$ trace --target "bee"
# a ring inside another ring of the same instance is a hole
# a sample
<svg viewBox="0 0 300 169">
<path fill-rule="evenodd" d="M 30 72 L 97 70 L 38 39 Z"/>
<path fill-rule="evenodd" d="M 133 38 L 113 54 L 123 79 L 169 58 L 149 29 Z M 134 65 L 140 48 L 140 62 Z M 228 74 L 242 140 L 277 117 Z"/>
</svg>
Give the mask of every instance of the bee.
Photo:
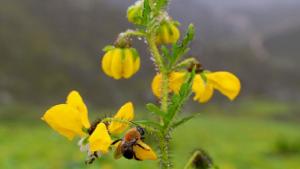
<svg viewBox="0 0 300 169">
<path fill-rule="evenodd" d="M 117 159 L 121 158 L 122 156 L 127 159 L 134 159 L 139 161 L 146 160 L 156 160 L 157 158 L 156 154 L 153 151 L 148 145 L 143 142 L 144 138 L 145 132 L 144 128 L 143 128 L 139 126 L 132 128 L 126 132 L 123 138 L 115 141 L 111 145 L 115 145 L 116 149 L 115 150 L 114 158 Z"/>
</svg>

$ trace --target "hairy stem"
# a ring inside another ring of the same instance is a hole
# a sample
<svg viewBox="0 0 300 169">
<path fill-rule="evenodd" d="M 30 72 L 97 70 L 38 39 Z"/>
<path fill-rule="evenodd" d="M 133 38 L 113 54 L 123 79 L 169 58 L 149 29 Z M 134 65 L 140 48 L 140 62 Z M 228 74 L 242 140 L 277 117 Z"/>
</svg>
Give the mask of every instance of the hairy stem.
<svg viewBox="0 0 300 169">
<path fill-rule="evenodd" d="M 147 39 L 151 53 L 152 53 L 155 63 L 158 67 L 159 71 L 162 75 L 161 97 L 161 109 L 164 113 L 168 111 L 168 82 L 169 84 L 168 70 L 165 65 L 163 61 L 163 59 L 157 47 L 155 40 L 155 34 L 151 33 L 151 34 L 147 36 Z M 163 169 L 169 169 L 171 168 L 168 147 L 169 149 L 169 141 L 167 137 L 168 132 L 163 131 L 162 130 L 161 135 L 159 139 L 159 147 L 161 155 L 160 158 L 160 168 Z M 162 118 L 160 122 L 163 122 Z"/>
<path fill-rule="evenodd" d="M 169 141 L 167 137 L 167 134 L 163 133 L 162 134 L 159 139 L 160 139 L 159 142 L 160 154 L 161 152 L 160 161 L 160 168 L 163 169 L 171 169 L 171 163 L 169 153 Z"/>
</svg>

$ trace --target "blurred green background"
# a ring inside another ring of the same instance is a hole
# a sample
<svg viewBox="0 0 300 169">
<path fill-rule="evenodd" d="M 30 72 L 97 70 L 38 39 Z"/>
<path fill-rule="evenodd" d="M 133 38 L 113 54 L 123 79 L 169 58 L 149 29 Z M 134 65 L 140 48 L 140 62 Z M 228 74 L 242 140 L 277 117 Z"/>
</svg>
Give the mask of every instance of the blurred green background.
<svg viewBox="0 0 300 169">
<path fill-rule="evenodd" d="M 117 161 L 113 160 L 110 155 L 89 166 L 84 164 L 86 154 L 80 152 L 76 141 L 70 142 L 56 133 L 40 120 L 43 113 L 52 105 L 63 102 L 68 92 L 73 89 L 80 91 L 89 108 L 90 117 L 100 117 L 114 113 L 122 104 L 130 100 L 135 103 L 137 119 L 152 118 L 145 110 L 144 105 L 149 102 L 157 102 L 150 90 L 151 79 L 155 73 L 145 44 L 140 40 L 133 41 L 141 56 L 142 64 L 141 70 L 131 79 L 116 81 L 105 76 L 100 68 L 100 59 L 103 54 L 101 50 L 106 44 L 112 44 L 118 33 L 134 26 L 127 22 L 125 15 L 127 7 L 135 1 L 107 0 L 0 0 L 0 169 L 82 169 L 143 168 L 148 169 L 158 166 L 157 162 L 138 162 L 121 159 Z M 183 32 L 189 23 L 193 22 L 197 29 L 197 37 L 193 44 L 189 55 L 197 57 L 206 68 L 212 70 L 227 70 L 239 76 L 242 82 L 242 92 L 236 101 L 231 102 L 217 93 L 210 103 L 203 105 L 190 101 L 181 115 L 184 116 L 195 113 L 202 113 L 199 117 L 180 127 L 174 133 L 172 145 L 172 156 L 175 168 L 182 168 L 192 151 L 198 148 L 204 148 L 212 157 L 216 165 L 223 169 L 300 169 L 300 66 L 300 47 L 300 2 L 296 0 L 255 0 L 251 1 L 241 0 L 187 0 L 183 1 L 173 0 L 170 9 L 172 17 L 181 22 L 180 28 Z M 147 142 L 154 142 L 148 138 Z"/>
</svg>

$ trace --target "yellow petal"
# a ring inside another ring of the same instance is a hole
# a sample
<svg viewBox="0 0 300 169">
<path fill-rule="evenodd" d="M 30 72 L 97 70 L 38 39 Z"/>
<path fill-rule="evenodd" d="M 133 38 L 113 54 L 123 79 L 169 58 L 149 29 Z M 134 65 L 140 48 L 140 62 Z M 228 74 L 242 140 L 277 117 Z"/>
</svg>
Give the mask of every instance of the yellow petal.
<svg viewBox="0 0 300 169">
<path fill-rule="evenodd" d="M 140 160 L 156 160 L 157 158 L 156 154 L 155 153 L 151 148 L 151 147 L 144 143 L 140 140 L 138 140 L 136 145 L 133 146 L 133 150 L 137 159 Z"/>
<path fill-rule="evenodd" d="M 123 73 L 123 77 L 125 78 L 129 78 L 133 75 L 134 71 L 134 62 L 133 64 L 134 57 L 132 52 L 131 49 L 124 49 L 124 63 L 122 65 Z"/>
<path fill-rule="evenodd" d="M 96 128 L 91 135 L 88 140 L 89 144 L 90 151 L 92 152 L 99 151 L 104 154 L 106 154 L 107 153 L 110 146 L 112 142 L 111 138 L 109 134 L 105 124 L 103 123 L 99 123 Z"/>
<path fill-rule="evenodd" d="M 199 74 L 194 77 L 194 81 L 192 87 L 193 92 L 195 93 L 194 100 L 196 100 L 201 103 L 204 103 L 210 100 L 213 95 L 213 89 L 212 85 L 209 84 L 204 82 L 201 76 Z"/>
<path fill-rule="evenodd" d="M 76 91 L 71 91 L 68 96 L 67 99 L 66 103 L 71 106 L 78 110 L 80 113 L 82 121 L 83 126 L 86 128 L 90 128 L 90 123 L 88 117 L 88 111 L 86 106 L 82 98 L 78 92 Z"/>
<path fill-rule="evenodd" d="M 219 72 L 209 73 L 205 76 L 207 76 L 208 83 L 212 84 L 212 85 L 216 90 L 220 91 L 223 95 L 227 96 L 230 100 L 234 100 L 239 93 L 240 91 L 241 86 L 240 81 L 235 75 L 229 72 L 221 71 Z"/>
<path fill-rule="evenodd" d="M 134 108 L 132 103 L 131 102 L 127 102 L 129 103 L 124 104 L 119 110 L 113 118 L 117 120 L 121 120 L 130 121 L 134 118 Z M 110 125 L 109 126 L 109 132 L 114 135 L 117 135 L 121 133 L 128 128 L 128 123 L 124 122 L 112 121 Z"/>
<path fill-rule="evenodd" d="M 111 71 L 112 57 L 112 50 L 111 50 L 107 52 L 106 52 L 102 59 L 102 68 L 105 74 L 111 77 L 112 77 Z"/>
<path fill-rule="evenodd" d="M 181 87 L 185 80 L 185 75 L 187 75 L 183 72 L 171 72 L 169 75 L 169 92 L 171 92 L 178 93 Z M 152 91 L 155 96 L 159 98 L 160 98 L 161 94 L 161 90 L 162 76 L 161 74 L 158 74 L 153 78 L 152 83 Z"/>
<path fill-rule="evenodd" d="M 160 74 L 156 74 L 152 81 L 152 86 L 151 84 L 153 94 L 157 97 L 160 98 L 161 96 L 161 89 L 162 75 Z"/>
<path fill-rule="evenodd" d="M 42 118 L 45 122 L 57 132 L 71 140 L 77 135 L 82 137 L 85 135 L 83 131 L 82 130 L 84 126 L 83 126 L 81 118 L 81 114 L 78 110 L 71 106 L 66 104 L 60 104 L 52 107 L 48 110 L 46 112 Z"/>
<path fill-rule="evenodd" d="M 112 55 L 111 70 L 111 74 L 113 78 L 117 80 L 121 78 L 122 76 L 122 56 L 123 54 L 121 49 L 115 49 L 111 52 L 113 52 Z"/>
<path fill-rule="evenodd" d="M 167 43 L 165 44 L 170 43 L 170 36 L 169 32 L 168 27 L 167 25 L 163 25 L 161 29 L 163 29 L 160 31 L 162 31 L 160 36 L 161 36 L 162 43 Z"/>
<path fill-rule="evenodd" d="M 186 73 L 182 72 L 172 72 L 171 74 L 170 72 L 169 79 L 169 87 L 172 92 L 177 93 L 179 92 L 181 87 L 185 80 L 185 77 Z"/>
<path fill-rule="evenodd" d="M 180 32 L 178 28 L 175 26 L 177 25 L 171 24 L 171 28 L 173 36 L 172 34 L 172 43 L 173 43 L 177 42 L 180 37 Z"/>
<path fill-rule="evenodd" d="M 131 50 L 132 50 L 134 57 L 133 63 L 134 61 L 133 66 L 134 68 L 133 73 L 136 73 L 140 68 L 140 63 L 141 65 L 140 60 L 140 58 L 139 53 L 136 51 L 137 50 L 132 48 Z"/>
</svg>

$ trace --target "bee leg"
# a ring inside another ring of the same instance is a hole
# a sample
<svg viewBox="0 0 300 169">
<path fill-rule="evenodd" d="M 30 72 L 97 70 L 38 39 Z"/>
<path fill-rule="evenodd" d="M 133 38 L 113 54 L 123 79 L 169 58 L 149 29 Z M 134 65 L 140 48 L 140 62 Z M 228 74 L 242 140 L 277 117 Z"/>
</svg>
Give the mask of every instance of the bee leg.
<svg viewBox="0 0 300 169">
<path fill-rule="evenodd" d="M 110 144 L 113 145 L 114 145 L 118 142 L 122 140 L 123 139 L 118 139 L 114 141 Z"/>
<path fill-rule="evenodd" d="M 94 152 L 93 155 L 95 158 L 98 158 L 98 156 L 97 152 Z"/>
<path fill-rule="evenodd" d="M 139 144 L 135 144 L 138 146 L 143 149 L 147 151 L 148 151 L 150 150 L 146 148 Z"/>
<path fill-rule="evenodd" d="M 92 164 L 98 157 L 99 159 L 99 156 L 97 152 L 96 152 L 92 153 L 92 154 L 88 156 L 87 161 L 86 159 L 85 164 Z"/>
<path fill-rule="evenodd" d="M 92 164 L 95 160 L 97 158 L 94 157 L 92 157 L 90 158 L 85 161 L 86 166 L 87 165 Z"/>
</svg>

